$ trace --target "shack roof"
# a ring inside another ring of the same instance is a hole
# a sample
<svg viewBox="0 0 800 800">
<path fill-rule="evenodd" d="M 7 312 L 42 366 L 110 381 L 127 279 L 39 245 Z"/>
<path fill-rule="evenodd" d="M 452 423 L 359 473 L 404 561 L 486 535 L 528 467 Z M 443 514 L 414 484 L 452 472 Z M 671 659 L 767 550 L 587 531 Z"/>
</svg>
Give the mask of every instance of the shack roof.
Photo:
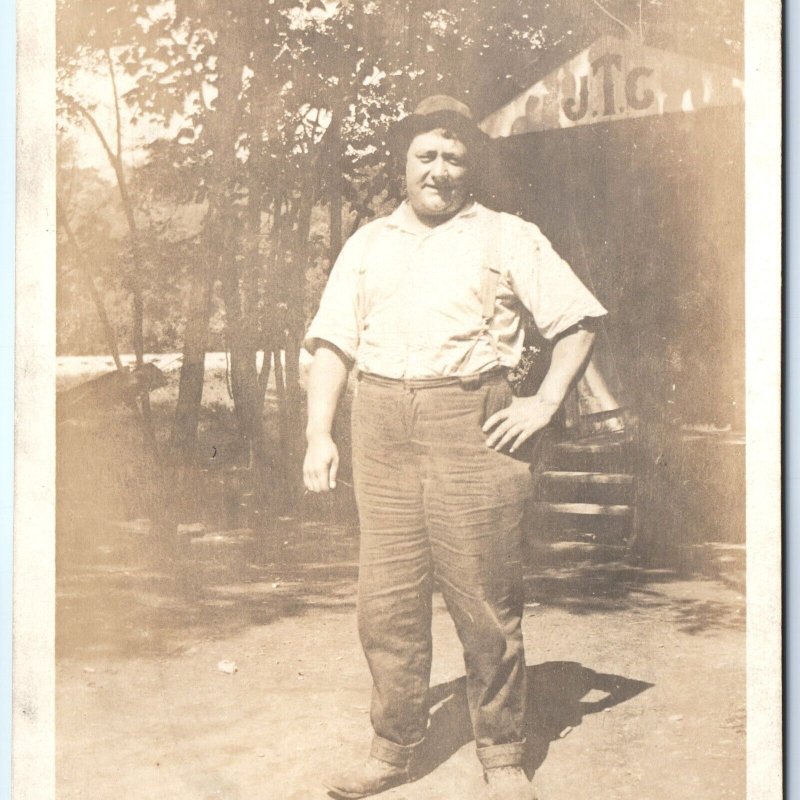
<svg viewBox="0 0 800 800">
<path fill-rule="evenodd" d="M 605 34 L 564 62 L 483 120 L 480 127 L 493 138 L 633 118 L 679 112 L 689 112 L 706 108 L 739 104 L 743 102 L 744 83 L 736 70 L 682 54 L 651 47 Z"/>
</svg>

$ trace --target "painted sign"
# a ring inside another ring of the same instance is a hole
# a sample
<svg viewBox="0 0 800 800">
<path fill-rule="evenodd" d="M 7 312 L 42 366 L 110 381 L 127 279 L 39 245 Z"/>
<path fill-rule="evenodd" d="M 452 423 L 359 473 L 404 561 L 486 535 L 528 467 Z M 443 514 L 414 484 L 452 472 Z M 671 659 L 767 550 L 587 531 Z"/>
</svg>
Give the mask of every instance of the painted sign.
<svg viewBox="0 0 800 800">
<path fill-rule="evenodd" d="M 689 112 L 709 107 L 743 103 L 743 83 L 733 70 L 674 53 L 644 46 L 606 35 L 483 121 L 480 127 L 493 138 L 525 133 L 677 112 Z"/>
</svg>

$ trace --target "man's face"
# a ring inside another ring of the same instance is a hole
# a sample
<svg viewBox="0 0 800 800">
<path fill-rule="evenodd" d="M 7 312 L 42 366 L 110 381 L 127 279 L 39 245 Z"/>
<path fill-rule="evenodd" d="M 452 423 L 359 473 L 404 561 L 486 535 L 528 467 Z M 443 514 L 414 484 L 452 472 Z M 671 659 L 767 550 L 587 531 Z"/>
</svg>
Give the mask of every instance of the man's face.
<svg viewBox="0 0 800 800">
<path fill-rule="evenodd" d="M 467 173 L 467 151 L 464 144 L 443 128 L 416 135 L 409 146 L 406 163 L 406 177 L 408 200 L 414 212 L 421 220 L 436 224 L 450 218 L 463 206 L 468 194 Z"/>
</svg>

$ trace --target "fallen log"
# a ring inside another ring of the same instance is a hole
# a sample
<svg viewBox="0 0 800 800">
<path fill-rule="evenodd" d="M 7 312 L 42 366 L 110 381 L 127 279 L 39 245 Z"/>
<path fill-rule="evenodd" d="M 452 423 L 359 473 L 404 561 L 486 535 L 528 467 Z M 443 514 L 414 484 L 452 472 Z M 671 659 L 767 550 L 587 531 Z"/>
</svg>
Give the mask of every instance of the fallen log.
<svg viewBox="0 0 800 800">
<path fill-rule="evenodd" d="M 86 381 L 76 386 L 57 392 L 56 405 L 56 416 L 58 424 L 93 411 L 106 410 L 123 404 L 136 410 L 136 400 L 167 384 L 167 377 L 154 363 L 145 363 L 140 367 L 132 369 L 127 368 L 112 371 Z"/>
</svg>

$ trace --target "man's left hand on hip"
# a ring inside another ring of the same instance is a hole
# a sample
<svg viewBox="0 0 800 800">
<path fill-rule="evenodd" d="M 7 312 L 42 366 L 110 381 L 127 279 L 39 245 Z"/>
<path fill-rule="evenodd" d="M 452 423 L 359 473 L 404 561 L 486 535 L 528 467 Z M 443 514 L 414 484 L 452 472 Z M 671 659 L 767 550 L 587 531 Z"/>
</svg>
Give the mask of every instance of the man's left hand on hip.
<svg viewBox="0 0 800 800">
<path fill-rule="evenodd" d="M 489 417 L 484 424 L 482 430 L 489 433 L 486 442 L 487 446 L 496 450 L 502 450 L 510 444 L 509 452 L 513 453 L 534 434 L 548 425 L 557 411 L 560 404 L 535 396 L 529 397 L 514 397 L 510 405 Z"/>
</svg>

